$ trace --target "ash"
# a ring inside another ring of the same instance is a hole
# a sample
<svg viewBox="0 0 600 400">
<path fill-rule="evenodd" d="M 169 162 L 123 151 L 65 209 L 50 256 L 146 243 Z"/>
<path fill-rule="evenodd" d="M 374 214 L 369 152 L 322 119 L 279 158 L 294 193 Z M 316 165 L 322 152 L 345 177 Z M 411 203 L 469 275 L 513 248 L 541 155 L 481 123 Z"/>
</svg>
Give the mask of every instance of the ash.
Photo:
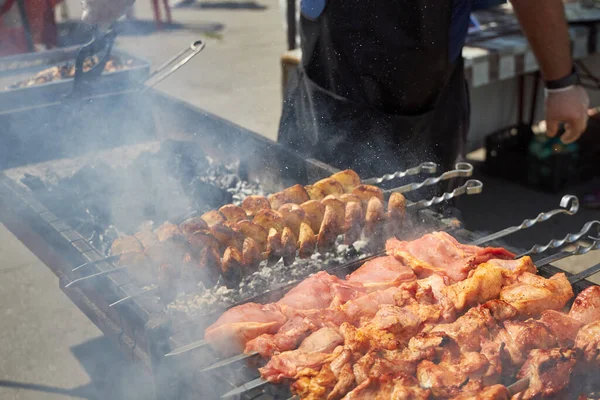
<svg viewBox="0 0 600 400">
<path fill-rule="evenodd" d="M 237 289 L 229 289 L 222 285 L 207 289 L 200 285 L 194 294 L 180 294 L 178 298 L 167 306 L 167 310 L 174 316 L 183 313 L 190 317 L 204 314 L 218 308 L 230 307 L 238 303 L 249 301 L 254 297 L 272 290 L 276 290 L 297 282 L 321 270 L 328 270 L 334 267 L 365 258 L 369 255 L 367 251 L 368 245 L 366 241 L 360 240 L 349 246 L 342 244 L 342 236 L 337 239 L 336 251 L 323 254 L 315 253 L 308 259 L 298 259 L 291 265 L 285 266 L 282 259 L 269 268 L 264 263 L 259 270 L 245 277 Z"/>
<path fill-rule="evenodd" d="M 26 171 L 19 180 L 34 193 L 35 197 L 103 254 L 107 255 L 113 240 L 123 235 L 132 235 L 145 225 L 156 227 L 167 221 L 179 223 L 188 218 L 232 202 L 239 203 L 249 195 L 263 195 L 259 184 L 244 180 L 238 175 L 239 163 L 223 164 L 214 161 L 197 146 L 192 146 L 187 142 L 168 140 L 151 149 L 136 153 L 115 151 L 101 159 L 88 160 L 82 163 L 57 162 L 34 171 Z"/>
</svg>

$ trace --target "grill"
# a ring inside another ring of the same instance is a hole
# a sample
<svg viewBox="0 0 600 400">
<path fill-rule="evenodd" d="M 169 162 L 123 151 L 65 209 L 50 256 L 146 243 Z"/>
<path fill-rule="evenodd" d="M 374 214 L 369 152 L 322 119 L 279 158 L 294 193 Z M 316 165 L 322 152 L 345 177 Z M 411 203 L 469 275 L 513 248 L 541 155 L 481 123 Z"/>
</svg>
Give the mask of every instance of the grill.
<svg viewBox="0 0 600 400">
<path fill-rule="evenodd" d="M 114 179 L 109 173 L 85 174 L 85 166 L 93 161 L 118 164 L 118 168 L 127 168 L 145 154 L 159 154 L 164 149 L 178 161 L 184 149 L 209 156 L 216 163 L 201 167 L 208 171 L 201 182 L 203 192 L 211 190 L 218 194 L 207 199 L 188 193 L 187 197 L 199 200 L 191 206 L 197 213 L 216 206 L 244 193 L 272 193 L 297 183 L 308 184 L 331 175 L 336 170 L 315 160 L 306 160 L 242 128 L 150 89 L 143 94 L 144 102 L 127 102 L 136 114 L 146 116 L 145 120 L 122 120 L 120 125 L 112 122 L 112 137 L 126 129 L 145 131 L 144 137 L 126 145 L 120 142 L 105 146 L 87 147 L 88 153 L 56 152 L 67 159 L 55 159 L 57 155 L 24 159 L 20 163 L 39 162 L 37 164 L 5 170 L 0 179 L 1 216 L 6 225 L 59 277 L 61 287 L 72 300 L 107 335 L 113 339 L 126 356 L 146 367 L 154 377 L 156 397 L 162 399 L 218 398 L 227 392 L 258 377 L 257 369 L 248 365 L 246 359 L 207 371 L 201 371 L 221 360 L 205 345 L 175 356 L 165 357 L 172 350 L 201 340 L 205 329 L 227 308 L 239 302 L 268 302 L 278 300 L 289 287 L 286 281 L 278 282 L 279 286 L 240 297 L 195 313 L 166 311 L 155 294 L 145 292 L 125 269 L 64 289 L 65 285 L 82 276 L 115 268 L 109 261 L 102 261 L 84 270 L 72 272 L 74 267 L 86 262 L 103 259 L 113 237 L 106 221 L 86 221 L 73 209 L 56 209 L 61 199 L 76 204 L 90 194 L 81 188 L 85 182 L 97 184 L 100 179 Z M 432 230 L 448 230 L 463 243 L 477 241 L 475 235 L 461 228 L 451 219 L 447 219 L 426 208 L 461 194 L 477 193 L 482 188 L 477 181 L 468 181 L 452 193 L 437 197 L 417 192 L 407 208 L 414 210 L 407 230 L 415 237 Z M 361 265 L 356 259 L 377 253 L 379 249 L 370 249 L 363 253 L 343 253 L 326 266 L 330 272 L 342 277 Z M 285 387 L 262 385 L 242 393 L 241 398 L 288 399 L 291 395 Z M 441 180 L 412 172 L 413 182 L 396 188 L 393 179 L 387 187 L 405 192 L 428 187 Z M 149 214 L 159 220 L 184 218 L 188 209 L 175 206 L 176 210 L 155 210 Z M 57 131 L 68 137 L 76 136 L 81 128 L 65 120 L 57 121 Z M 462 164 L 454 171 L 440 175 L 445 179 L 456 177 L 468 178 L 471 170 L 467 164 Z M 79 181 L 78 192 L 68 192 L 58 183 L 76 176 Z M 597 225 L 591 224 L 579 234 L 565 238 L 567 243 L 575 243 L 586 236 Z M 503 234 L 531 226 L 553 216 L 547 213 Z M 573 286 L 578 292 L 589 286 L 590 282 L 580 281 Z M 548 276 L 559 271 L 550 265 L 540 271 Z M 572 210 L 561 209 L 562 214 L 572 212 L 574 205 L 567 202 L 561 205 Z M 565 244 L 558 241 L 547 246 L 553 249 Z M 115 306 L 109 306 L 128 296 L 132 298 Z M 54 198 L 46 193 L 48 187 L 54 188 Z M 132 228 L 114 225 L 117 230 L 132 230 Z M 93 103 L 102 104 L 102 96 Z M 89 129 L 96 135 L 98 129 Z M 182 174 L 175 176 L 181 182 Z M 232 186 L 230 180 L 239 182 Z"/>
</svg>

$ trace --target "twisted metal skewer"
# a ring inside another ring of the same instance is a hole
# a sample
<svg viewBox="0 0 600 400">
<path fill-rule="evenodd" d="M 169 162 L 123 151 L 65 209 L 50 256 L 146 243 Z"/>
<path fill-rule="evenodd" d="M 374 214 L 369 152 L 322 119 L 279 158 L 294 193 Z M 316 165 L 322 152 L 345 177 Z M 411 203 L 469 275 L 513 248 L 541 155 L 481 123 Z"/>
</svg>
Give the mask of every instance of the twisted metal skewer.
<svg viewBox="0 0 600 400">
<path fill-rule="evenodd" d="M 389 193 L 395 192 L 398 193 L 403 193 L 412 191 L 417 190 L 423 187 L 428 186 L 435 185 L 445 180 L 462 177 L 471 177 L 473 173 L 473 166 L 469 163 L 464 162 L 460 162 L 455 165 L 454 170 L 444 172 L 443 174 L 437 177 L 428 178 L 423 181 L 419 183 L 413 183 L 385 191 Z"/>
<path fill-rule="evenodd" d="M 433 205 L 441 203 L 447 201 L 464 194 L 470 195 L 475 194 L 481 193 L 483 188 L 483 183 L 478 180 L 468 180 L 465 184 L 455 189 L 451 192 L 447 192 L 442 195 L 434 197 L 429 200 L 421 200 L 407 205 L 405 209 L 411 209 L 418 210 L 429 207 Z"/>
<path fill-rule="evenodd" d="M 566 244 L 570 244 L 574 243 L 578 241 L 590 232 L 591 229 L 595 227 L 598 234 L 600 234 L 600 221 L 597 220 L 588 222 L 583 226 L 582 230 L 577 233 L 572 233 L 568 234 L 561 240 L 553 239 L 545 245 L 535 245 L 529 250 L 522 255 L 533 255 L 541 253 L 546 251 L 549 249 L 555 249 L 563 246 Z M 591 239 L 595 241 L 600 240 L 600 238 L 590 236 Z"/>
<path fill-rule="evenodd" d="M 486 242 L 496 240 L 521 230 L 527 229 L 532 227 L 538 223 L 546 221 L 559 214 L 565 214 L 571 216 L 577 213 L 579 206 L 579 201 L 577 197 L 572 195 L 566 195 L 561 198 L 560 206 L 561 208 L 539 214 L 535 219 L 525 219 L 520 225 L 507 228 L 503 230 L 476 240 L 470 244 L 476 245 L 480 245 Z"/>
<path fill-rule="evenodd" d="M 404 171 L 398 171 L 390 174 L 386 174 L 381 177 L 377 178 L 372 178 L 361 181 L 365 184 L 375 185 L 383 183 L 385 181 L 402 178 L 407 176 L 416 175 L 422 172 L 432 174 L 437 172 L 437 164 L 432 162 L 424 162 L 419 165 L 415 167 L 410 168 Z"/>
<path fill-rule="evenodd" d="M 578 255 L 583 255 L 589 253 L 590 251 L 600 249 L 600 240 L 595 240 L 590 246 L 578 245 L 572 250 L 564 250 L 560 252 L 546 257 L 534 263 L 539 266 L 545 266 L 565 258 Z"/>
</svg>

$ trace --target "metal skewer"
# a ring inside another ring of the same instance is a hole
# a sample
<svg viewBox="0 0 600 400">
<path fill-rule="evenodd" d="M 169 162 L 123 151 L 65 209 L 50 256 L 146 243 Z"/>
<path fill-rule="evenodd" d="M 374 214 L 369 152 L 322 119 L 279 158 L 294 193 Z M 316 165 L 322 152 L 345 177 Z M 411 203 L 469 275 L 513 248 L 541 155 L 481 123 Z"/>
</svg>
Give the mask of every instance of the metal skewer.
<svg viewBox="0 0 600 400">
<path fill-rule="evenodd" d="M 580 240 L 589 233 L 590 230 L 595 227 L 599 233 L 600 231 L 600 221 L 593 221 L 587 222 L 584 226 L 580 232 L 567 234 L 562 240 L 553 239 L 545 245 L 535 245 L 529 250 L 520 256 L 535 255 L 540 254 L 550 249 L 554 249 L 559 248 L 567 244 L 571 244 L 576 242 Z M 592 240 L 596 241 L 600 240 L 600 238 L 590 237 Z"/>
<path fill-rule="evenodd" d="M 154 286 L 149 288 L 148 288 L 140 290 L 140 291 L 133 294 L 125 297 L 110 304 L 109 307 L 111 307 L 115 306 L 135 297 L 148 293 L 152 292 L 158 289 L 158 286 Z"/>
<path fill-rule="evenodd" d="M 442 195 L 434 197 L 429 200 L 422 200 L 412 203 L 408 204 L 406 207 L 407 210 L 418 210 L 429 207 L 433 205 L 441 203 L 447 201 L 464 194 L 470 195 L 477 194 L 481 193 L 483 189 L 483 183 L 478 180 L 468 180 L 465 184 L 455 189 L 451 192 L 447 192 Z"/>
<path fill-rule="evenodd" d="M 111 273 L 126 269 L 132 267 L 125 265 L 127 266 L 122 266 L 108 270 L 97 273 L 80 278 L 76 279 L 65 285 L 65 289 L 77 283 L 93 278 L 100 276 L 107 275 Z"/>
<path fill-rule="evenodd" d="M 423 187 L 428 186 L 435 185 L 443 181 L 455 178 L 463 177 L 464 178 L 472 176 L 474 167 L 469 163 L 464 162 L 460 162 L 455 165 L 454 170 L 444 172 L 443 174 L 437 177 L 428 178 L 423 181 L 419 183 L 413 183 L 398 187 L 393 189 L 387 190 L 383 193 L 404 193 L 417 190 Z"/>
<path fill-rule="evenodd" d="M 431 162 L 425 162 L 415 167 L 410 168 L 404 171 L 398 171 L 394 173 L 390 174 L 386 174 L 381 177 L 377 178 L 373 178 L 367 179 L 362 181 L 363 184 L 375 185 L 383 183 L 384 181 L 388 181 L 401 178 L 408 176 L 416 175 L 422 172 L 432 174 L 437 172 L 438 164 Z"/>
<path fill-rule="evenodd" d="M 579 201 L 577 197 L 572 195 L 564 195 L 560 202 L 560 208 L 545 213 L 541 213 L 534 219 L 525 219 L 520 225 L 507 228 L 503 230 L 476 240 L 470 243 L 473 245 L 478 245 L 502 238 L 518 231 L 530 228 L 537 224 L 537 223 L 546 221 L 559 214 L 573 215 L 576 214 L 579 208 Z"/>
<path fill-rule="evenodd" d="M 100 259 L 96 260 L 87 262 L 78 266 L 71 270 L 74 272 L 82 268 L 90 266 L 95 265 L 102 262 L 110 262 L 118 260 L 122 255 L 123 254 L 119 254 L 110 256 Z"/>
<path fill-rule="evenodd" d="M 258 378 L 234 389 L 221 396 L 222 399 L 234 397 L 238 396 L 246 392 L 259 388 L 268 384 L 269 382 L 263 378 Z"/>
</svg>

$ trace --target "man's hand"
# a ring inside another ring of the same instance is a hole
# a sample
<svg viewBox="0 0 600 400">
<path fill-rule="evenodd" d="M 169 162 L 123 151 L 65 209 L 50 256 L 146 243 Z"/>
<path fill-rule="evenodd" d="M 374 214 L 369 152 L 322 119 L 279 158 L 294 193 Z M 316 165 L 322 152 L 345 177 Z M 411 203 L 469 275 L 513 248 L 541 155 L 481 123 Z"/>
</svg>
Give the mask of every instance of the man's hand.
<svg viewBox="0 0 600 400">
<path fill-rule="evenodd" d="M 574 142 L 582 135 L 586 128 L 588 119 L 589 98 L 587 93 L 583 87 L 576 85 L 563 90 L 553 91 L 547 91 L 545 102 L 546 118 L 547 136 L 554 137 L 558 132 L 560 122 L 565 124 L 565 132 L 561 137 L 561 141 L 566 144 Z"/>
<path fill-rule="evenodd" d="M 91 24 L 109 24 L 115 21 L 124 14 L 127 10 L 134 2 L 134 0 L 82 0 L 82 7 L 83 11 L 82 18 L 83 21 Z"/>
</svg>

